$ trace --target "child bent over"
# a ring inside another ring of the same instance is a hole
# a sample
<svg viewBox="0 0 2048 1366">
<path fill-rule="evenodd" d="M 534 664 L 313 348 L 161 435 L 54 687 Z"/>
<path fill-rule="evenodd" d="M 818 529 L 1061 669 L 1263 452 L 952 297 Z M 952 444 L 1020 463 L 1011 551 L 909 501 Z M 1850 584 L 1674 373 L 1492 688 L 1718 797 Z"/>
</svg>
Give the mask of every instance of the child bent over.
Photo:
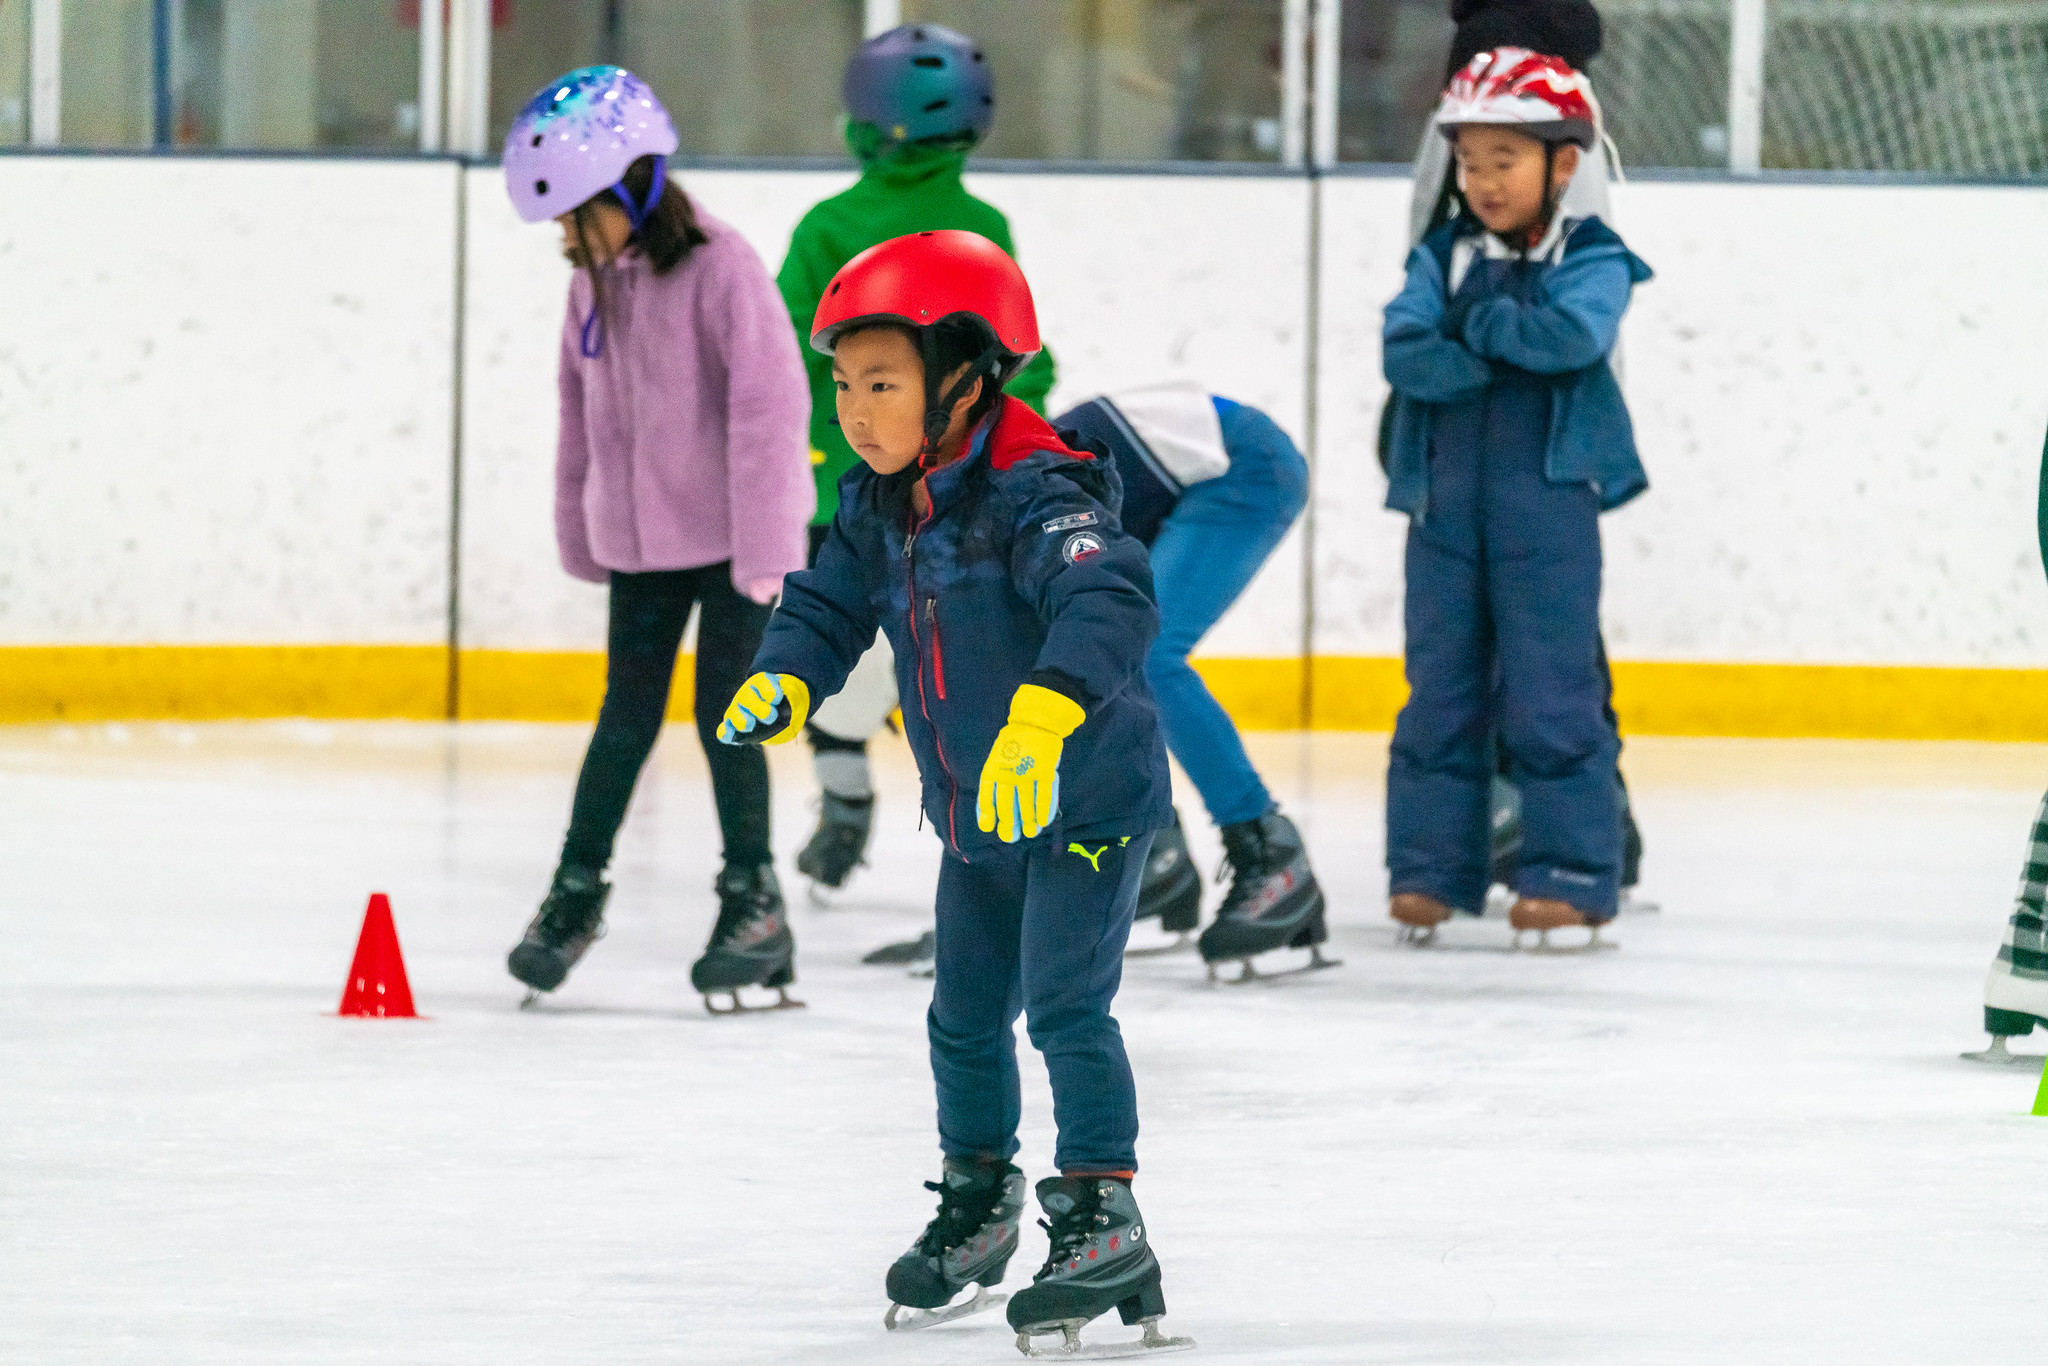
<svg viewBox="0 0 2048 1366">
<path fill-rule="evenodd" d="M 1452 146 L 1466 212 L 1428 235 L 1410 256 L 1406 286 L 1385 311 L 1384 365 L 1394 396 L 1388 505 L 1411 515 L 1406 555 L 1406 670 L 1412 693 L 1398 720 L 1389 764 L 1387 853 L 1393 918 L 1423 935 L 1456 910 L 1479 912 L 1489 879 L 1488 797 L 1496 732 L 1523 797 L 1523 842 L 1510 921 L 1518 931 L 1601 925 L 1616 913 L 1622 845 L 1615 734 L 1604 713 L 1608 691 L 1599 644 L 1600 515 L 1646 488 L 1624 400 L 1608 362 L 1633 287 L 1651 273 L 1597 217 L 1571 218 L 1557 208 L 1581 156 L 1598 138 L 1598 110 L 1585 79 L 1559 60 L 1507 47 L 1478 55 L 1450 84 L 1434 122 Z"/>
<path fill-rule="evenodd" d="M 937 891 L 935 987 L 928 1024 L 944 1162 L 938 1214 L 887 1276 L 893 1327 L 902 1308 L 937 1311 L 972 1284 L 976 1308 L 1017 1249 L 1024 1177 L 1014 1165 L 1021 1093 L 1012 1025 L 1021 1011 L 1052 1080 L 1060 1174 L 1037 1183 L 1052 1248 L 1033 1285 L 1009 1303 L 1009 1322 L 1023 1334 L 1060 1331 L 1116 1308 L 1128 1324 L 1164 1314 L 1159 1265 L 1131 1194 L 1138 1123 L 1132 1076 L 1111 1009 L 1151 835 L 1172 820 L 1165 755 L 1141 666 L 1159 623 L 1145 550 L 1118 525 L 1120 490 L 1113 468 L 1066 448 L 1046 423 L 1000 388 L 1040 345 L 1029 289 L 1014 263 L 996 244 L 966 231 L 929 231 L 882 243 L 849 261 L 823 292 L 811 344 L 832 355 L 840 424 L 862 462 L 841 480 L 837 513 L 812 569 L 793 576 L 721 736 L 733 742 L 784 741 L 799 731 L 815 702 L 838 691 L 881 629 L 892 643 L 908 739 L 922 772 L 925 808 L 947 848 Z"/>
</svg>

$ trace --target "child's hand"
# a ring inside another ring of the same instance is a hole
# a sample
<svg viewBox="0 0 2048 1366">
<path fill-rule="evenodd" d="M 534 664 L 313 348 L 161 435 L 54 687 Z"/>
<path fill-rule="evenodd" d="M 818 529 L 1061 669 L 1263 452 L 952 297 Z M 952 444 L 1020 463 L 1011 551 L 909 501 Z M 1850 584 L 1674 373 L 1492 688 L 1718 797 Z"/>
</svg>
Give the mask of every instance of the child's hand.
<svg viewBox="0 0 2048 1366">
<path fill-rule="evenodd" d="M 755 673 L 741 686 L 726 711 L 717 735 L 721 742 L 732 745 L 785 743 L 801 731 L 811 709 L 808 687 L 801 679 L 789 674 Z"/>
<path fill-rule="evenodd" d="M 1060 692 L 1026 683 L 1014 693 L 1007 723 L 999 732 L 981 772 L 976 821 L 983 832 L 997 832 L 1006 844 L 1036 837 L 1051 821 L 1058 811 L 1058 767 L 1064 740 L 1087 718 L 1084 709 Z"/>
</svg>

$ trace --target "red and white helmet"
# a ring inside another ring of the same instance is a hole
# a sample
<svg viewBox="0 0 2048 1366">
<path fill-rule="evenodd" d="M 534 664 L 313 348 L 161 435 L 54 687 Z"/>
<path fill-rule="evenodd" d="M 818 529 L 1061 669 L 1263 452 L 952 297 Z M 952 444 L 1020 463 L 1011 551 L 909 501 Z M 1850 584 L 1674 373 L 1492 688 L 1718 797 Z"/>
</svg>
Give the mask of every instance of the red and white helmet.
<svg viewBox="0 0 2048 1366">
<path fill-rule="evenodd" d="M 1447 137 L 1455 138 L 1458 128 L 1474 124 L 1509 127 L 1549 143 L 1572 143 L 1591 150 L 1600 136 L 1601 112 L 1589 80 L 1563 60 L 1521 48 L 1505 47 L 1479 53 L 1453 78 L 1444 93 L 1432 123 Z"/>
</svg>

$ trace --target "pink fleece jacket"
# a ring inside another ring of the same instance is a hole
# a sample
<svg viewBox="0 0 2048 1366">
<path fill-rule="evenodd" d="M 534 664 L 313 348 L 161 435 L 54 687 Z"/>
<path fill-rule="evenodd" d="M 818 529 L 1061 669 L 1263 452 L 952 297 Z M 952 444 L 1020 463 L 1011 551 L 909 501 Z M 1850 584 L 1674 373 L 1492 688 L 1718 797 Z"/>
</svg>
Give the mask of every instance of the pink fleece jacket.
<svg viewBox="0 0 2048 1366">
<path fill-rule="evenodd" d="M 559 364 L 560 415 L 555 516 L 560 559 L 568 574 L 601 583 L 608 573 L 693 568 L 730 559 L 736 589 L 801 569 L 806 561 L 806 530 L 816 499 L 808 442 L 809 390 L 786 308 L 760 258 L 738 232 L 698 208 L 696 217 L 709 238 L 666 276 L 657 276 L 641 253 L 631 250 L 603 271 L 605 315 L 600 355 L 586 359 L 580 341 L 593 298 L 589 276 L 579 269 L 571 283 Z"/>
</svg>

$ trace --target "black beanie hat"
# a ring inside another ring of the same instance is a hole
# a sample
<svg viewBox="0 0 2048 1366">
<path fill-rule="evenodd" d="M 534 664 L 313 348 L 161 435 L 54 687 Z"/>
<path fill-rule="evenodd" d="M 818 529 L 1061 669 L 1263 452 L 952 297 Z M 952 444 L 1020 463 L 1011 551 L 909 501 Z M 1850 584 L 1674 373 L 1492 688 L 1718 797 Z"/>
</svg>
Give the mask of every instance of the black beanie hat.
<svg viewBox="0 0 2048 1366">
<path fill-rule="evenodd" d="M 1579 70 L 1602 49 L 1602 21 L 1591 0 L 1450 0 L 1450 16 L 1458 26 L 1451 45 L 1446 81 L 1479 53 L 1506 46 L 1520 47 L 1560 58 Z"/>
</svg>

